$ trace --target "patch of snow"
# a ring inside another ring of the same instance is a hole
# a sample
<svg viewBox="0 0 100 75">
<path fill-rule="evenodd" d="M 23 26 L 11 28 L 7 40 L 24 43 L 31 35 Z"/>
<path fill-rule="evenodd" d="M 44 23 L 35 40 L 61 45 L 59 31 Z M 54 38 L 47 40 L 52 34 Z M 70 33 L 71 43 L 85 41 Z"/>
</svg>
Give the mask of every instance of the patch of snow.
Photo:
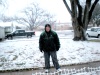
<svg viewBox="0 0 100 75">
<path fill-rule="evenodd" d="M 31 38 L 23 38 L 17 39 L 17 38 L 13 40 L 7 40 L 3 42 L 0 42 L 0 70 L 14 69 L 27 68 L 37 68 L 44 67 L 44 60 L 43 53 L 40 52 L 39 47 L 39 36 L 41 32 L 36 32 L 36 36 L 35 36 Z M 72 39 L 72 35 L 63 35 L 63 36 L 59 34 L 59 35 L 61 46 L 60 50 L 57 52 L 59 64 L 62 65 L 69 65 L 74 64 L 85 63 L 89 62 L 96 61 L 100 60 L 100 43 L 98 42 L 78 41 L 73 41 Z M 53 66 L 52 62 L 51 62 L 51 66 Z M 51 61 L 53 60 L 49 60 Z"/>
</svg>

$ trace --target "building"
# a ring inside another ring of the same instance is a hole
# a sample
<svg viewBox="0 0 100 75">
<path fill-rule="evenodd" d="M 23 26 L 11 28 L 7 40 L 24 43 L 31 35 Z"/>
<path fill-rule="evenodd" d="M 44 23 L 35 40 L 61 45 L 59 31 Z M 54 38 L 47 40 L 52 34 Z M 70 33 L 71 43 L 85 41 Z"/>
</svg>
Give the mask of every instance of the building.
<svg viewBox="0 0 100 75">
<path fill-rule="evenodd" d="M 4 39 L 5 37 L 5 31 L 4 27 L 1 27 L 0 25 L 0 40 Z"/>
<path fill-rule="evenodd" d="M 16 30 L 16 26 L 14 26 L 12 22 L 0 22 L 0 26 L 4 27 L 5 31 L 5 33 L 7 33 L 12 32 Z"/>
</svg>

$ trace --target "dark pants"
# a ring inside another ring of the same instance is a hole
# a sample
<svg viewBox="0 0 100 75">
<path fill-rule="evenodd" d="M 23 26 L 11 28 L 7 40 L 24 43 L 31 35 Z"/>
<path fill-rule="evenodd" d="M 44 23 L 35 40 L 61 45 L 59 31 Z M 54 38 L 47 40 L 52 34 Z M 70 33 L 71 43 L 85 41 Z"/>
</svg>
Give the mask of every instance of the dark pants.
<svg viewBox="0 0 100 75">
<path fill-rule="evenodd" d="M 45 67 L 46 69 L 50 69 L 50 55 L 51 57 L 55 68 L 58 69 L 60 68 L 57 58 L 57 56 L 56 51 L 51 51 L 49 52 L 44 52 L 45 63 Z"/>
</svg>

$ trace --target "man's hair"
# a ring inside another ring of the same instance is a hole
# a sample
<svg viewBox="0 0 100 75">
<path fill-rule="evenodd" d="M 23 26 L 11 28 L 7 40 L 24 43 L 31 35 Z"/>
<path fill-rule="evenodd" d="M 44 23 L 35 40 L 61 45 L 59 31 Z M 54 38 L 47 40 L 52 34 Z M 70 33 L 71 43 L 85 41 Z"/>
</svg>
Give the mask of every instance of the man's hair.
<svg viewBox="0 0 100 75">
<path fill-rule="evenodd" d="M 51 25 L 50 24 L 46 24 L 45 27 L 46 29 L 46 27 L 50 27 L 51 30 Z"/>
</svg>

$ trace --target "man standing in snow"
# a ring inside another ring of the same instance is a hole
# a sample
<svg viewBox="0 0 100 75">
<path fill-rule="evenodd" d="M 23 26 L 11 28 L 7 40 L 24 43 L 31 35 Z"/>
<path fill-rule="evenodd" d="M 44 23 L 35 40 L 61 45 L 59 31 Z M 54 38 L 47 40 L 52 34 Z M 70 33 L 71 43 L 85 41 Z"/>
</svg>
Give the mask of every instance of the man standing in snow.
<svg viewBox="0 0 100 75">
<path fill-rule="evenodd" d="M 51 30 L 51 25 L 50 24 L 46 24 L 45 27 L 45 31 L 42 32 L 39 39 L 39 48 L 41 52 L 44 52 L 45 64 L 45 70 L 46 68 L 45 72 L 48 73 L 50 68 L 50 56 L 51 56 L 54 66 L 55 67 L 57 71 L 61 71 L 57 58 L 56 50 L 57 51 L 58 51 L 60 47 L 60 43 L 57 33 Z"/>
</svg>

